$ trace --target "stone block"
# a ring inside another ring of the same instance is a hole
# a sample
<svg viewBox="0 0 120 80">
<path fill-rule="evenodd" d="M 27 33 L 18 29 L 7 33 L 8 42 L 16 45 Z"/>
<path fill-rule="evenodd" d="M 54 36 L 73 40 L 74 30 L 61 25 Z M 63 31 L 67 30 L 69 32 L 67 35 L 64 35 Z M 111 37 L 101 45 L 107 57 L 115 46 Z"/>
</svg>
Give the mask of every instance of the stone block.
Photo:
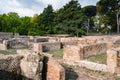
<svg viewBox="0 0 120 80">
<path fill-rule="evenodd" d="M 107 69 L 107 65 L 103 64 L 101 64 L 89 61 L 85 60 L 82 60 L 78 63 L 80 67 L 84 67 L 88 69 L 99 71 L 108 72 Z"/>
<path fill-rule="evenodd" d="M 34 41 L 35 43 L 42 42 L 48 42 L 48 38 L 35 38 Z"/>
<path fill-rule="evenodd" d="M 0 44 L 0 50 L 7 50 L 7 49 L 6 45 L 2 44 Z"/>
<path fill-rule="evenodd" d="M 13 34 L 11 33 L 0 32 L 0 39 L 4 39 L 2 40 L 13 38 Z"/>
<path fill-rule="evenodd" d="M 77 39 L 78 45 L 83 44 L 87 44 L 87 39 L 83 38 L 79 38 Z"/>
<path fill-rule="evenodd" d="M 59 38 L 55 37 L 50 37 L 48 41 L 49 42 L 58 42 L 59 40 Z"/>
<path fill-rule="evenodd" d="M 46 43 L 41 43 L 43 50 L 43 52 L 54 50 L 58 50 L 62 47 L 61 46 L 60 42 L 44 42 Z"/>
<path fill-rule="evenodd" d="M 116 67 L 115 69 L 115 73 L 120 74 L 120 67 Z"/>
<path fill-rule="evenodd" d="M 33 50 L 39 52 L 44 52 L 52 50 L 57 50 L 61 48 L 61 46 L 60 42 L 45 42 L 43 43 L 34 43 L 32 49 Z"/>
<path fill-rule="evenodd" d="M 34 43 L 32 46 L 32 50 L 35 51 L 39 52 L 43 52 L 43 48 L 42 44 L 38 43 Z"/>
<path fill-rule="evenodd" d="M 47 64 L 47 80 L 65 80 L 65 71 L 63 67 L 56 61 L 58 60 L 56 60 L 50 56 L 47 55 L 48 59 Z"/>
<path fill-rule="evenodd" d="M 12 56 L 14 55 L 9 55 L 5 56 L 7 55 L 3 55 L 1 56 L 0 57 L 0 80 L 21 80 L 22 79 L 20 66 L 20 62 L 23 57 L 24 56 L 16 55 Z"/>
<path fill-rule="evenodd" d="M 70 38 L 60 38 L 60 42 L 69 42 L 73 39 Z"/>
<path fill-rule="evenodd" d="M 67 45 L 77 45 L 77 42 L 70 41 L 68 42 L 61 42 L 61 48 L 63 48 Z"/>
<path fill-rule="evenodd" d="M 108 50 L 107 53 L 107 65 L 108 71 L 114 73 L 115 71 L 116 66 L 117 68 L 117 51 L 113 50 Z"/>
<path fill-rule="evenodd" d="M 63 59 L 71 61 L 75 62 L 73 61 L 81 61 L 79 60 L 83 58 L 83 50 L 79 47 L 81 46 L 72 46 L 68 45 L 64 47 L 63 58 Z"/>
<path fill-rule="evenodd" d="M 42 80 L 42 76 L 43 62 L 43 56 L 41 56 L 36 53 L 32 53 L 28 54 L 24 59 L 22 59 L 20 64 L 22 75 L 24 75 L 24 76 L 34 80 Z"/>
<path fill-rule="evenodd" d="M 99 43 L 95 44 L 85 45 L 83 47 L 83 53 L 84 51 L 83 55 L 84 53 L 83 57 L 86 58 L 90 56 L 91 56 L 104 53 L 107 51 L 106 43 Z"/>
</svg>

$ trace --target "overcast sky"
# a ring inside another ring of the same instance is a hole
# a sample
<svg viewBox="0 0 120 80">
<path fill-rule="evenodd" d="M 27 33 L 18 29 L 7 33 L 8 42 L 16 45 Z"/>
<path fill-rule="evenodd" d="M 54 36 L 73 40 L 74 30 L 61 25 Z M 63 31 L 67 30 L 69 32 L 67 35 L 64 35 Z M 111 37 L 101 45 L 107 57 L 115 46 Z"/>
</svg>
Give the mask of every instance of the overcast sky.
<svg viewBox="0 0 120 80">
<path fill-rule="evenodd" d="M 47 7 L 48 4 L 52 4 L 52 5 L 54 9 L 58 9 L 62 7 L 64 5 L 70 1 L 71 0 L 0 0 L 0 14 L 11 12 L 16 12 L 21 16 L 32 16 L 37 13 L 38 14 L 40 14 L 43 10 L 46 6 Z M 100 0 L 78 0 L 81 6 L 83 7 L 89 5 L 96 5 L 96 2 Z"/>
</svg>

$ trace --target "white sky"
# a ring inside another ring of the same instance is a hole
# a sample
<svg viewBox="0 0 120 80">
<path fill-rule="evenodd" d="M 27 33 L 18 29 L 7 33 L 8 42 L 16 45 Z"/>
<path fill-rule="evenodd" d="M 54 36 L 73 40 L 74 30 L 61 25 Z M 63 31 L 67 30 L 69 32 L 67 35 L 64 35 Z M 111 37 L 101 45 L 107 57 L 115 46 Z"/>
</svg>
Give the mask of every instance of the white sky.
<svg viewBox="0 0 120 80">
<path fill-rule="evenodd" d="M 70 1 L 71 0 L 0 0 L 0 14 L 11 12 L 16 12 L 21 16 L 32 16 L 37 13 L 38 14 L 40 14 L 43 10 L 46 6 L 47 7 L 48 4 L 51 4 L 52 5 L 54 9 L 58 9 L 62 7 L 64 5 Z M 83 7 L 89 5 L 96 5 L 96 2 L 100 0 L 78 0 L 81 6 Z"/>
</svg>

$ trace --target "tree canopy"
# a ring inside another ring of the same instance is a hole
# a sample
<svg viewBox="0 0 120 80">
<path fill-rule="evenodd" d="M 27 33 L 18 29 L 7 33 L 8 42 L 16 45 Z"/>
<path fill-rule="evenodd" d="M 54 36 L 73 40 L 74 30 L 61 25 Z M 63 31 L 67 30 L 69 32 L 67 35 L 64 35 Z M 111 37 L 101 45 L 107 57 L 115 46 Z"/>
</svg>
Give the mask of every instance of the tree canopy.
<svg viewBox="0 0 120 80">
<path fill-rule="evenodd" d="M 83 29 L 82 29 L 84 21 L 85 21 L 86 17 L 82 12 L 81 9 L 81 7 L 77 0 L 72 0 L 62 8 L 56 13 L 57 15 L 55 16 L 57 16 L 55 20 L 57 22 L 55 28 L 56 33 L 65 33 L 73 35 L 77 35 L 78 36 L 85 33 Z"/>
<path fill-rule="evenodd" d="M 33 15 L 33 17 L 24 16 L 26 17 L 20 17 L 17 13 L 13 12 L 9 12 L 8 14 L 0 14 L 0 31 L 3 32 L 9 32 L 18 33 L 22 35 L 34 35 L 32 36 L 41 35 L 60 34 L 69 34 L 75 36 L 79 36 L 84 35 L 90 31 L 105 33 L 110 31 L 114 31 L 118 30 L 119 32 L 120 22 L 120 0 L 101 0 L 97 2 L 96 6 L 90 5 L 86 6 L 82 8 L 78 0 L 71 0 L 61 8 L 56 10 L 53 9 L 52 5 L 49 4 L 43 11 L 42 13 Z"/>
<path fill-rule="evenodd" d="M 99 2 L 98 0 L 96 7 L 97 5 L 97 14 L 102 17 L 102 16 L 106 16 L 110 19 L 109 20 L 108 24 L 112 26 L 112 31 L 116 31 L 118 29 L 114 26 L 117 26 L 116 22 L 117 24 L 116 16 L 118 12 L 120 9 L 120 0 L 100 0 Z"/>
</svg>

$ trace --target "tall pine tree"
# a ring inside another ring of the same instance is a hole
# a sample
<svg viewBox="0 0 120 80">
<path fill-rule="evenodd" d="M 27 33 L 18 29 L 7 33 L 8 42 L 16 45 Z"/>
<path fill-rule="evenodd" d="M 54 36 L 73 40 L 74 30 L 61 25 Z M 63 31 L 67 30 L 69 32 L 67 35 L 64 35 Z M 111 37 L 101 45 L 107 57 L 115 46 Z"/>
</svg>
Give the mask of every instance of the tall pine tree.
<svg viewBox="0 0 120 80">
<path fill-rule="evenodd" d="M 54 23 L 54 19 L 55 15 L 53 11 L 52 5 L 48 5 L 47 8 L 44 9 L 43 13 L 39 15 L 39 18 L 40 22 L 39 23 L 40 29 L 43 29 L 41 30 L 39 31 L 43 31 L 43 34 L 52 34 L 53 32 Z"/>
<path fill-rule="evenodd" d="M 55 18 L 56 23 L 57 21 L 56 25 L 57 23 L 55 31 L 57 30 L 58 33 L 64 33 L 80 36 L 82 34 L 84 34 L 84 31 L 82 30 L 83 24 L 86 18 L 86 16 L 82 13 L 80 4 L 79 4 L 77 0 L 72 0 L 57 12 L 57 18 Z"/>
</svg>

